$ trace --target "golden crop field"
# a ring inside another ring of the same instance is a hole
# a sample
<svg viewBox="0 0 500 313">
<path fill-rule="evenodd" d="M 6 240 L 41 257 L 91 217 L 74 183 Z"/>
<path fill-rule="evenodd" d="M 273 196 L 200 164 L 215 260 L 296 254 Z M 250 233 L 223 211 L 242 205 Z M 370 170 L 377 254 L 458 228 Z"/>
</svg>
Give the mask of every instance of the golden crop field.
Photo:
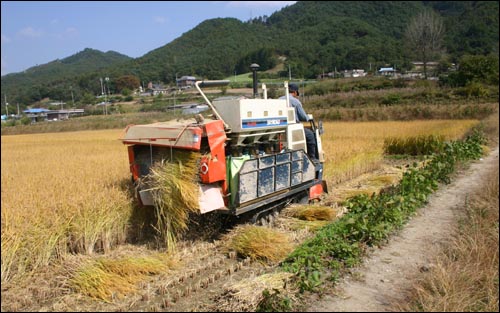
<svg viewBox="0 0 500 313">
<path fill-rule="evenodd" d="M 127 194 L 124 182 L 130 179 L 126 147 L 117 139 L 121 137 L 121 130 L 108 130 L 28 135 L 1 136 L 1 179 L 2 267 L 2 281 L 18 274 L 29 272 L 46 265 L 52 260 L 69 252 L 86 253 L 93 253 L 95 249 L 107 249 L 114 244 L 124 241 L 128 222 L 132 211 L 132 204 Z"/>
<path fill-rule="evenodd" d="M 10 280 L 19 275 L 31 273 L 69 253 L 93 253 L 107 250 L 125 241 L 133 213 L 133 200 L 128 190 L 130 178 L 126 145 L 121 144 L 122 130 L 103 130 L 44 134 L 1 136 L 1 234 L 2 238 L 1 271 L 1 281 Z M 376 122 L 357 123 L 333 122 L 324 123 L 323 148 L 327 157 L 325 165 L 325 178 L 330 183 L 348 179 L 377 167 L 381 163 L 384 138 L 398 136 L 413 136 L 421 134 L 438 134 L 450 139 L 459 138 L 478 121 L 452 121 Z"/>
<path fill-rule="evenodd" d="M 332 122 L 323 124 L 325 131 L 322 137 L 323 149 L 325 153 L 324 179 L 329 182 L 338 183 L 352 178 L 364 173 L 378 168 L 382 162 L 384 140 L 390 137 L 403 138 L 422 135 L 441 135 L 447 140 L 453 140 L 460 139 L 470 128 L 479 123 L 477 120 L 424 120 L 422 121 L 408 121 L 402 122 L 396 121 L 374 122 Z"/>
</svg>

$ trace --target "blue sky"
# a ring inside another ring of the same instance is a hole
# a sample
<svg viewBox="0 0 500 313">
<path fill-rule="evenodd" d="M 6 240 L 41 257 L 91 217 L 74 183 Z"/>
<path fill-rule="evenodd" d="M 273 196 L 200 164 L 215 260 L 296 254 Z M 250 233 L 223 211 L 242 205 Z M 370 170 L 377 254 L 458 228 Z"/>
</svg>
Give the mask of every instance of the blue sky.
<svg viewBox="0 0 500 313">
<path fill-rule="evenodd" d="M 33 66 L 70 56 L 86 48 L 96 49 L 104 52 L 112 50 L 134 58 L 139 57 L 174 40 L 207 19 L 222 17 L 233 17 L 245 21 L 259 16 L 270 15 L 284 7 L 292 4 L 297 1 L 1 1 L 1 75 L 23 71 Z"/>
</svg>

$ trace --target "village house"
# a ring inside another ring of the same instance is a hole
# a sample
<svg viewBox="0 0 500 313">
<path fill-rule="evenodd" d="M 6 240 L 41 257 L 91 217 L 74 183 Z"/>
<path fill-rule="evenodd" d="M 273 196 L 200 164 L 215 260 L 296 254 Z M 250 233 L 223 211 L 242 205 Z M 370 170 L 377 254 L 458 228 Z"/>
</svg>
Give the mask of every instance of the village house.
<svg viewBox="0 0 500 313">
<path fill-rule="evenodd" d="M 343 72 L 343 76 L 346 77 L 364 77 L 368 74 L 362 69 L 355 69 L 351 70 L 346 70 Z"/>
<path fill-rule="evenodd" d="M 147 91 L 152 95 L 155 96 L 159 94 L 168 94 L 170 90 L 167 88 L 166 88 L 161 84 L 154 84 L 151 82 L 149 82 L 147 87 Z"/>
<path fill-rule="evenodd" d="M 190 86 L 194 86 L 196 82 L 196 78 L 193 76 L 182 76 L 181 78 L 177 79 L 177 86 L 181 88 L 184 87 Z"/>
<path fill-rule="evenodd" d="M 58 110 L 50 110 L 43 108 L 33 108 L 22 111 L 26 114 L 26 116 L 30 118 L 32 123 L 34 123 L 49 120 L 47 121 L 64 120 L 68 119 L 72 116 L 78 116 L 83 115 L 85 109 L 80 109 Z"/>
<path fill-rule="evenodd" d="M 387 76 L 395 76 L 396 74 L 396 70 L 392 67 L 382 67 L 384 68 L 380 68 L 378 72 L 380 74 L 378 75 Z"/>
</svg>

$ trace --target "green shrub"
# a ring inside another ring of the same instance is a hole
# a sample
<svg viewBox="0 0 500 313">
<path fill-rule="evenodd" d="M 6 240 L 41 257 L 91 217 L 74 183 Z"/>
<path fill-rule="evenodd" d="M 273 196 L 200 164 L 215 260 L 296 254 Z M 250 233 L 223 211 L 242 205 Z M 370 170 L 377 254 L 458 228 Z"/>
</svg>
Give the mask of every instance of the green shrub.
<svg viewBox="0 0 500 313">
<path fill-rule="evenodd" d="M 482 84 L 477 82 L 472 82 L 465 84 L 467 85 L 457 90 L 457 94 L 464 96 L 468 98 L 482 98 L 488 96 L 489 93 L 487 88 Z"/>
<path fill-rule="evenodd" d="M 299 286 L 302 291 L 306 290 L 313 291 L 320 286 L 322 281 L 321 274 L 328 273 L 331 280 L 335 280 L 341 270 L 352 266 L 358 263 L 367 246 L 372 246 L 378 244 L 384 240 L 394 231 L 401 228 L 415 212 L 420 207 L 427 201 L 427 197 L 438 188 L 439 183 L 449 183 L 451 174 L 454 170 L 457 162 L 479 158 L 483 154 L 481 145 L 486 142 L 480 130 L 475 129 L 465 140 L 445 143 L 440 153 L 434 155 L 432 159 L 422 168 L 418 169 L 416 165 L 405 172 L 399 184 L 380 194 L 374 194 L 370 197 L 366 195 L 359 195 L 347 200 L 343 205 L 349 210 L 342 218 L 321 228 L 314 237 L 306 241 L 292 253 L 288 257 L 282 264 L 283 269 L 296 274 Z"/>
<path fill-rule="evenodd" d="M 487 56 L 479 55 L 465 55 L 460 59 L 458 71 L 450 73 L 447 77 L 441 77 L 440 81 L 442 85 L 447 85 L 457 87 L 462 87 L 474 82 L 481 83 L 487 85 L 498 85 L 499 80 L 498 79 L 498 54 L 496 55 L 491 54 Z"/>
<path fill-rule="evenodd" d="M 131 94 L 131 90 L 127 88 L 124 88 L 121 93 L 123 96 L 130 96 Z"/>
<path fill-rule="evenodd" d="M 382 104 L 387 105 L 392 105 L 400 103 L 401 99 L 401 96 L 398 94 L 389 94 L 382 100 Z"/>
<path fill-rule="evenodd" d="M 30 118 L 26 116 L 25 116 L 20 119 L 20 123 L 23 125 L 27 125 L 31 124 L 31 118 Z"/>
<path fill-rule="evenodd" d="M 2 126 L 6 126 L 11 127 L 16 126 L 16 120 L 12 118 L 10 119 L 9 119 L 2 124 Z"/>
<path fill-rule="evenodd" d="M 291 299 L 281 294 L 279 290 L 274 289 L 272 293 L 266 288 L 262 293 L 263 299 L 259 303 L 256 312 L 289 312 L 292 307 Z"/>
</svg>

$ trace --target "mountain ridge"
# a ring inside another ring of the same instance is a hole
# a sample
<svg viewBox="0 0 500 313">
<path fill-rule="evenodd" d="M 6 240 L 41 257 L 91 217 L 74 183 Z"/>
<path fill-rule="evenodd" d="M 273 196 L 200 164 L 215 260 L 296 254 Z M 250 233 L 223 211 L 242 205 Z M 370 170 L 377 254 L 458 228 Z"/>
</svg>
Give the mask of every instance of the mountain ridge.
<svg viewBox="0 0 500 313">
<path fill-rule="evenodd" d="M 356 68 L 374 68 L 395 64 L 401 69 L 411 67 L 411 57 L 404 49 L 403 34 L 409 20 L 417 13 L 425 9 L 432 9 L 443 17 L 447 31 L 444 41 L 449 61 L 455 62 L 463 54 L 477 54 L 498 53 L 498 2 L 482 1 L 361 1 L 337 1 L 333 2 L 315 1 L 299 1 L 272 14 L 243 22 L 235 18 L 218 18 L 205 20 L 172 41 L 137 58 L 131 58 L 116 52 L 112 56 L 125 56 L 111 59 L 106 66 L 100 66 L 100 61 L 94 67 L 83 65 L 89 62 L 80 53 L 99 60 L 98 56 L 91 56 L 96 50 L 88 48 L 62 60 L 56 60 L 21 73 L 2 75 L 2 98 L 7 91 L 11 97 L 22 103 L 30 103 L 40 98 L 57 96 L 66 99 L 68 86 L 74 86 L 75 97 L 80 98 L 87 93 L 100 94 L 99 77 L 110 77 L 110 81 L 126 75 L 134 75 L 142 81 L 173 83 L 178 75 L 191 75 L 208 79 L 217 79 L 249 71 L 244 63 L 251 59 L 258 64 L 274 64 L 273 58 L 282 57 L 296 77 L 313 78 L 320 72 Z"/>
</svg>

